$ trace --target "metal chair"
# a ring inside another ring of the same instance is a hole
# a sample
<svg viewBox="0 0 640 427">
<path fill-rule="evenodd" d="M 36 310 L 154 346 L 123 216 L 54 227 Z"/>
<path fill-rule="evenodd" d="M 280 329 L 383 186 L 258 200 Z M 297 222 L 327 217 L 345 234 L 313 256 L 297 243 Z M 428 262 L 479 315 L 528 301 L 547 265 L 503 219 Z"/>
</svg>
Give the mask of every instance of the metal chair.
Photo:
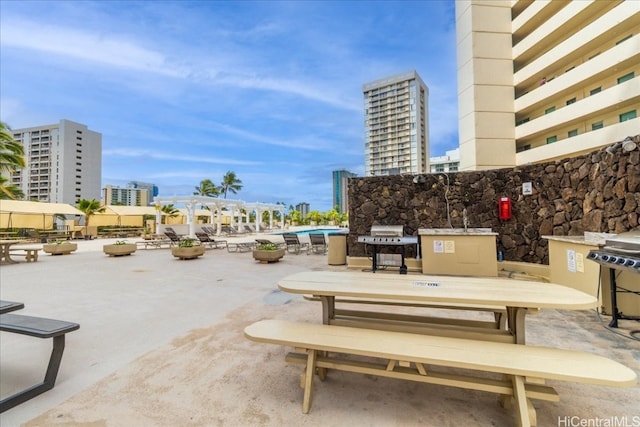
<svg viewBox="0 0 640 427">
<path fill-rule="evenodd" d="M 301 251 L 306 249 L 308 252 L 309 248 L 309 243 L 305 242 L 300 242 L 297 234 L 293 233 L 284 233 L 283 236 L 285 243 L 287 247 L 287 252 L 295 254 L 300 254 Z"/>
<path fill-rule="evenodd" d="M 317 254 L 326 254 L 328 249 L 328 245 L 326 241 L 324 233 L 309 233 L 310 243 L 309 249 L 306 254 L 314 253 Z"/>
</svg>

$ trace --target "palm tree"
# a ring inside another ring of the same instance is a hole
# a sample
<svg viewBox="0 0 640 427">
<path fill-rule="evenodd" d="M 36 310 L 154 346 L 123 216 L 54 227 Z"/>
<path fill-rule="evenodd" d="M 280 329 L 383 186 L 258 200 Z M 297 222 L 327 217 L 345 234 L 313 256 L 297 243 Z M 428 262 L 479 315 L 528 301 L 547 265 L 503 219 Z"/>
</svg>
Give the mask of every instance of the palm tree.
<svg viewBox="0 0 640 427">
<path fill-rule="evenodd" d="M 14 140 L 9 128 L 5 123 L 0 121 L 0 175 L 6 173 L 10 176 L 13 171 L 26 167 L 26 161 L 24 155 L 24 149 L 22 144 Z M 2 176 L 0 176 L 0 198 L 5 199 L 14 199 L 23 197 L 22 191 L 16 186 L 9 183 L 9 179 Z"/>
<path fill-rule="evenodd" d="M 179 214 L 179 210 L 175 208 L 173 204 L 167 204 L 169 205 L 164 205 L 161 207 L 161 211 L 165 214 L 172 218 L 178 216 Z M 165 219 L 164 215 L 161 219 L 161 220 L 163 224 L 165 223 Z"/>
<path fill-rule="evenodd" d="M 227 198 L 227 194 L 229 191 L 235 194 L 242 189 L 242 181 L 236 177 L 235 173 L 229 170 L 224 176 L 220 188 L 220 190 L 224 196 L 225 200 Z"/>
<path fill-rule="evenodd" d="M 307 222 L 315 222 L 316 225 L 320 225 L 323 221 L 324 217 L 322 213 L 316 210 L 309 212 L 306 217 Z"/>
<path fill-rule="evenodd" d="M 220 188 L 215 185 L 210 179 L 205 179 L 200 182 L 199 186 L 195 187 L 196 191 L 192 194 L 202 196 L 217 197 L 220 193 Z"/>
<path fill-rule="evenodd" d="M 105 211 L 106 207 L 101 205 L 99 201 L 94 199 L 89 200 L 87 199 L 80 199 L 77 204 L 77 209 L 81 211 L 85 214 L 86 219 L 85 220 L 85 234 L 87 234 L 89 223 L 90 217 L 97 213 L 101 213 Z"/>
<path fill-rule="evenodd" d="M 0 176 L 0 200 L 5 200 L 12 199 L 10 200 L 20 199 L 24 199 L 24 194 L 21 189 L 17 186 L 13 184 L 8 184 L 8 180 L 5 176 Z"/>
</svg>

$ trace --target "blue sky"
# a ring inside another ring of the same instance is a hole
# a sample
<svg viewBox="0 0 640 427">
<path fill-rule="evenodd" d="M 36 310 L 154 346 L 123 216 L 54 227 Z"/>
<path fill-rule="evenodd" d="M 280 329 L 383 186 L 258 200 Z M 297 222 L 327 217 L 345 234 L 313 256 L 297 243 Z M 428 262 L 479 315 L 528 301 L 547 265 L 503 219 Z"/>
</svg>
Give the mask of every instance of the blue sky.
<svg viewBox="0 0 640 427">
<path fill-rule="evenodd" d="M 458 146 L 454 1 L 411 1 L 68 1 L 0 1 L 0 119 L 13 128 L 56 123 L 63 118 L 84 124 L 103 135 L 102 184 L 123 185 L 132 180 L 156 183 L 162 196 L 191 194 L 203 178 L 219 184 L 226 171 L 233 171 L 242 180 L 243 190 L 227 197 L 253 202 L 309 203 L 312 210 L 326 211 L 332 208 L 332 170 L 343 169 L 364 175 L 363 84 L 415 68 L 429 88 L 430 155 L 438 156 Z"/>
</svg>

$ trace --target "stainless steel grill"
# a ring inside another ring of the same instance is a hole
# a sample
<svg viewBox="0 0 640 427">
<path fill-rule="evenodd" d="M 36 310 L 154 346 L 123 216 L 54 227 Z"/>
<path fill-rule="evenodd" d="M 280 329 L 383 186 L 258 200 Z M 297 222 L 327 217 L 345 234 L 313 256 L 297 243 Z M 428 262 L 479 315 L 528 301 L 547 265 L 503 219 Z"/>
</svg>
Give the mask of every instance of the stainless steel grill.
<svg viewBox="0 0 640 427">
<path fill-rule="evenodd" d="M 605 245 L 599 250 L 593 250 L 589 252 L 587 258 L 611 269 L 630 270 L 636 273 L 640 273 L 640 230 L 628 232 L 619 234 L 605 241 Z"/>
<path fill-rule="evenodd" d="M 627 289 L 620 289 L 617 284 L 615 270 L 625 270 L 640 274 L 640 230 L 637 230 L 619 234 L 605 240 L 605 246 L 597 250 L 592 250 L 588 253 L 587 258 L 609 269 L 611 301 L 612 319 L 608 326 L 613 327 L 618 327 L 618 319 L 627 319 L 638 320 L 639 318 L 635 316 L 626 316 L 619 312 L 617 301 L 617 293 L 622 292 L 631 293 L 640 296 L 640 292 Z"/>
<path fill-rule="evenodd" d="M 390 261 L 391 257 L 396 256 L 400 256 L 400 274 L 407 274 L 407 269 L 405 262 L 405 245 L 418 244 L 418 237 L 414 236 L 404 236 L 404 227 L 401 225 L 372 225 L 369 235 L 358 236 L 357 242 L 372 246 L 372 271 L 375 272 L 378 268 L 378 264 L 393 265 L 394 261 Z M 382 254 L 378 253 L 379 246 L 402 246 L 401 254 Z"/>
</svg>

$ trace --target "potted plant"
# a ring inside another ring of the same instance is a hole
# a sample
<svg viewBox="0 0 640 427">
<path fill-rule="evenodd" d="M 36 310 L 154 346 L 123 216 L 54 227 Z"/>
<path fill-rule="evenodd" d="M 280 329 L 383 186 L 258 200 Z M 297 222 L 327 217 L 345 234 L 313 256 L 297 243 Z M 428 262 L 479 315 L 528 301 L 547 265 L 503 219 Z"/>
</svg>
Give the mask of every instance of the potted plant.
<svg viewBox="0 0 640 427">
<path fill-rule="evenodd" d="M 154 236 L 151 232 L 151 229 L 148 227 L 144 227 L 142 235 L 142 238 L 145 240 L 153 240 Z"/>
<path fill-rule="evenodd" d="M 285 254 L 285 248 L 280 248 L 277 244 L 273 243 L 260 243 L 253 251 L 253 258 L 261 263 L 267 263 L 278 262 Z"/>
<path fill-rule="evenodd" d="M 123 256 L 130 255 L 135 252 L 137 248 L 136 244 L 127 242 L 123 240 L 119 240 L 112 244 L 107 244 L 103 245 L 103 252 L 109 256 Z"/>
<path fill-rule="evenodd" d="M 54 242 L 48 243 L 43 245 L 43 251 L 52 255 L 65 255 L 77 250 L 77 244 L 64 240 L 59 240 Z"/>
<path fill-rule="evenodd" d="M 194 259 L 204 254 L 205 248 L 197 239 L 189 238 L 180 239 L 177 246 L 173 246 L 171 249 L 173 256 L 182 260 L 187 259 Z"/>
</svg>

